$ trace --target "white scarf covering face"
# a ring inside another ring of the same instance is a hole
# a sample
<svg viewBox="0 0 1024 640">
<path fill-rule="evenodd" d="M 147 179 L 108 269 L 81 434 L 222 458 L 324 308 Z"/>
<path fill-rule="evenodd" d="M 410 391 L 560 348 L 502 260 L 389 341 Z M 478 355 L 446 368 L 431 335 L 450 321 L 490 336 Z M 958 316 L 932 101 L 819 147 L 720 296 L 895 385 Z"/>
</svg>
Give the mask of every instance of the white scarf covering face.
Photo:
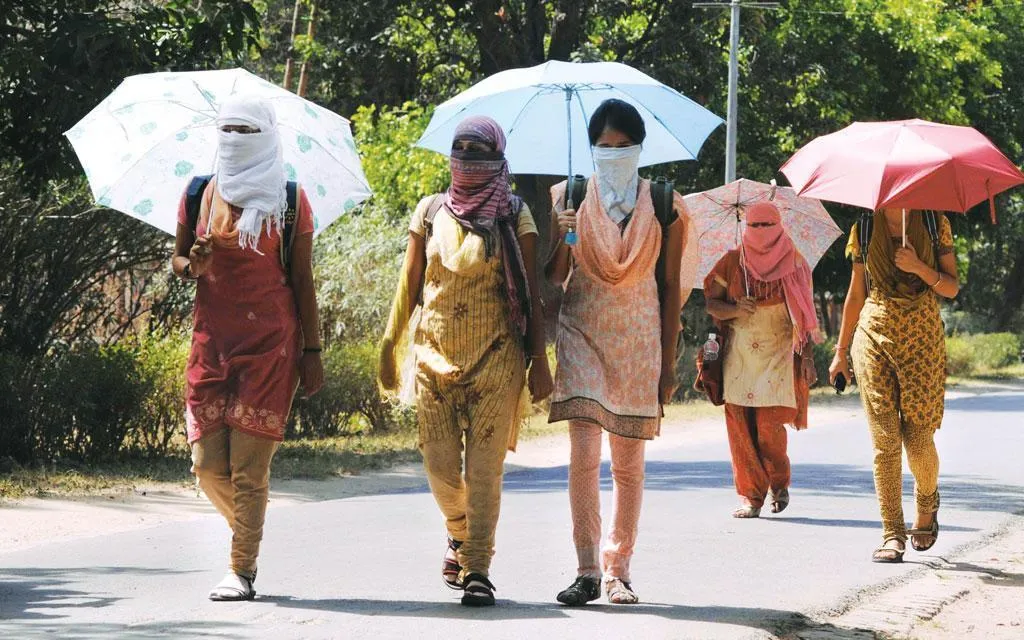
<svg viewBox="0 0 1024 640">
<path fill-rule="evenodd" d="M 286 179 L 282 157 L 282 147 L 277 127 L 276 114 L 269 104 L 259 98 L 232 96 L 221 105 L 216 123 L 218 128 L 218 164 L 216 182 L 219 194 L 224 201 L 243 209 L 237 224 L 240 247 L 257 250 L 259 237 L 264 227 L 269 237 L 273 228 L 280 232 L 283 227 L 284 214 L 287 208 Z M 260 133 L 223 132 L 219 128 L 226 125 L 245 125 L 259 129 Z"/>
<path fill-rule="evenodd" d="M 641 145 L 634 145 L 627 147 L 593 147 L 592 152 L 597 171 L 597 185 L 602 205 L 608 215 L 616 224 L 620 224 L 635 209 L 639 177 L 638 166 Z"/>
</svg>

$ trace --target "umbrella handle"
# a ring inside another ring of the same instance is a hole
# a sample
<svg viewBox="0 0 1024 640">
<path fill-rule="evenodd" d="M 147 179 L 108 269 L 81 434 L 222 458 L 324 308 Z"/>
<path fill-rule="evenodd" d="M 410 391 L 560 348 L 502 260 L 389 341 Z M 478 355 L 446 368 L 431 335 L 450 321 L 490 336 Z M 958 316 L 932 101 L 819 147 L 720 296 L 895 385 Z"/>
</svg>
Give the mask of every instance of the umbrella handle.
<svg viewBox="0 0 1024 640">
<path fill-rule="evenodd" d="M 904 207 L 902 210 L 902 245 L 904 249 L 907 245 L 906 234 L 907 211 Z"/>
</svg>

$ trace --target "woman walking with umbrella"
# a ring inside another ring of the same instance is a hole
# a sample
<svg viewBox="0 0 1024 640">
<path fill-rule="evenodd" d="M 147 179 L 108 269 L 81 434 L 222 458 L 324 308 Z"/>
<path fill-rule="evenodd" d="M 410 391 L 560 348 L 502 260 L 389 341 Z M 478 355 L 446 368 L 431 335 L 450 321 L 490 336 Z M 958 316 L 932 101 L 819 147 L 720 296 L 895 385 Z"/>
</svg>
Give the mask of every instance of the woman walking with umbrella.
<svg viewBox="0 0 1024 640">
<path fill-rule="evenodd" d="M 252 600 L 269 489 L 270 463 L 283 437 L 293 398 L 300 379 L 307 394 L 317 393 L 323 381 L 317 311 L 311 261 L 313 221 L 310 204 L 300 189 L 289 270 L 283 265 L 281 248 L 287 205 L 285 176 L 275 110 L 265 101 L 235 97 L 223 102 L 217 120 L 219 133 L 217 173 L 203 193 L 198 221 L 189 220 L 185 195 L 181 199 L 172 269 L 180 278 L 197 281 L 193 340 L 187 368 L 187 431 L 192 450 L 193 469 L 204 492 L 233 529 L 230 571 L 208 596 L 214 600 Z"/>
<path fill-rule="evenodd" d="M 925 551 L 937 542 L 939 498 L 938 483 L 939 458 L 934 441 L 934 431 L 940 427 L 944 409 L 946 351 L 938 298 L 954 298 L 960 289 L 950 226 L 945 216 L 939 216 L 934 241 L 925 224 L 924 214 L 889 208 L 875 213 L 869 238 L 858 221 L 852 228 L 846 254 L 853 259 L 852 275 L 830 372 L 832 382 L 839 376 L 851 379 L 851 356 L 874 446 L 874 478 L 883 526 L 883 543 L 872 555 L 873 562 L 901 563 L 909 533 L 914 550 Z M 902 508 L 902 453 L 904 448 L 915 482 L 916 521 L 913 530 L 907 531 Z"/>
<path fill-rule="evenodd" d="M 798 429 L 807 428 L 808 390 L 817 378 L 810 344 L 819 329 L 813 299 L 811 269 L 782 225 L 781 213 L 773 203 L 765 201 L 748 206 L 745 212 L 746 224 L 740 247 L 726 252 L 707 276 L 704 288 L 707 298 L 707 311 L 728 334 L 723 364 L 725 409 L 735 486 L 744 504 L 732 514 L 737 518 L 758 518 L 764 503 L 770 496 L 772 513 L 782 512 L 789 504 L 790 462 L 787 453 L 787 423 Z"/>
<path fill-rule="evenodd" d="M 500 505 L 505 451 L 515 448 L 518 426 L 529 403 L 523 392 L 526 385 L 536 402 L 548 396 L 553 388 L 545 351 L 543 319 L 535 266 L 537 229 L 527 206 L 511 192 L 503 129 L 490 118 L 475 116 L 460 122 L 451 145 L 451 185 L 446 192 L 423 198 L 413 215 L 404 267 L 381 348 L 379 383 L 385 394 L 397 394 L 400 384 L 399 363 L 413 309 L 420 303 L 421 311 L 412 344 L 415 360 L 415 399 L 419 428 L 419 442 L 431 490 L 446 520 L 449 541 L 442 565 L 442 577 L 450 587 L 464 590 L 463 605 L 487 607 L 496 603 L 489 572 Z"/>
<path fill-rule="evenodd" d="M 689 217 L 679 194 L 670 193 L 671 205 L 664 229 L 655 212 L 650 181 L 638 178 L 637 164 L 646 134 L 645 122 L 633 105 L 614 98 L 599 105 L 591 118 L 588 131 L 597 170 L 577 211 L 564 206 L 566 182 L 552 188 L 554 226 L 560 233 L 545 271 L 551 282 L 566 287 L 558 322 L 556 388 L 548 421 L 568 420 L 571 446 L 569 493 L 578 566 L 578 579 L 556 597 L 563 604 L 580 606 L 599 597 L 603 575 L 609 602 L 629 605 L 640 601 L 631 584 L 630 563 L 636 539 L 644 483 L 644 444 L 659 433 L 662 404 L 670 400 L 676 388 L 675 364 L 682 296 L 680 274 L 684 245 Z M 609 431 L 614 489 L 613 524 L 602 549 L 599 486 L 602 433 Z M 578 244 L 570 246 L 569 233 L 578 233 Z M 664 263 L 663 274 L 656 273 L 660 253 Z M 664 277 L 661 293 L 658 284 L 658 275 Z"/>
</svg>

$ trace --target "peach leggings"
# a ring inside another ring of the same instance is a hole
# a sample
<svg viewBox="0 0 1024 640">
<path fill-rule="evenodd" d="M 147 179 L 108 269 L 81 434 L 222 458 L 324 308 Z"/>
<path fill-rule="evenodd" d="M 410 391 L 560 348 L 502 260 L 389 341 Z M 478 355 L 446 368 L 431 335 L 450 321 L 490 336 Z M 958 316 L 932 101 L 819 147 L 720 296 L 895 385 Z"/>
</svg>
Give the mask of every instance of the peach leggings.
<svg viewBox="0 0 1024 640">
<path fill-rule="evenodd" d="M 592 423 L 571 421 L 569 426 L 571 449 L 569 472 L 569 494 L 573 525 L 573 537 L 578 557 L 578 575 L 613 578 L 630 581 L 629 567 L 636 541 L 643 492 L 645 440 L 626 438 L 609 433 L 613 487 L 613 505 L 612 526 L 601 549 L 600 482 L 600 467 L 603 428 Z"/>
</svg>

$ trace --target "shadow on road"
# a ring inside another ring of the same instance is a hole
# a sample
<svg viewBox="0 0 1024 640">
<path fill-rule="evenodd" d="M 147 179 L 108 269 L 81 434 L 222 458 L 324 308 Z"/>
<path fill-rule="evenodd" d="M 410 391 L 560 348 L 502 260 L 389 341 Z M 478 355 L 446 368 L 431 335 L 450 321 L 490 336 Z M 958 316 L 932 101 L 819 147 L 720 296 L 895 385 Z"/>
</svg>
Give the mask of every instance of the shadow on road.
<svg viewBox="0 0 1024 640">
<path fill-rule="evenodd" d="M 767 522 L 818 526 L 852 528 L 881 529 L 882 525 L 879 520 L 830 519 L 824 518 L 791 517 L 774 515 L 769 518 L 763 518 Z M 940 526 L 942 531 L 965 532 L 978 532 L 978 528 L 944 525 Z"/>
<path fill-rule="evenodd" d="M 793 464 L 792 471 L 794 494 L 836 497 L 873 496 L 875 492 L 873 475 L 870 467 L 841 464 Z M 1024 486 L 994 483 L 983 477 L 957 475 L 947 475 L 940 478 L 943 505 L 962 509 L 1014 513 L 1024 509 Z M 681 462 L 650 460 L 646 463 L 645 491 L 684 491 L 706 489 L 730 489 L 734 486 L 731 465 L 726 461 L 705 461 Z M 564 466 L 519 470 L 506 474 L 503 491 L 512 493 L 563 492 L 567 490 L 568 467 Z M 606 461 L 601 467 L 601 485 L 604 490 L 611 490 L 610 464 Z M 913 480 L 911 474 L 904 474 L 904 494 L 909 500 L 913 495 Z M 838 520 L 830 521 L 832 526 L 877 526 L 877 523 L 859 524 L 843 524 Z M 417 491 L 427 491 L 426 487 L 420 487 Z"/>
<path fill-rule="evenodd" d="M 799 626 L 809 622 L 805 615 L 796 612 L 771 609 L 718 606 L 684 606 L 671 604 L 645 603 L 631 606 L 592 604 L 577 608 L 569 608 L 553 602 L 516 602 L 499 599 L 498 606 L 485 608 L 464 607 L 455 600 L 450 602 L 362 599 L 305 599 L 271 595 L 257 598 L 256 603 L 265 603 L 287 608 L 381 617 L 441 618 L 479 620 L 526 620 L 564 618 L 583 613 L 656 616 L 671 620 L 740 625 L 768 631 Z"/>
<path fill-rule="evenodd" d="M 1010 391 L 1005 388 L 971 387 L 963 390 L 973 394 L 967 396 L 948 398 L 946 402 L 946 409 L 950 411 L 985 412 L 1021 412 L 1021 397 L 1019 391 Z"/>
<path fill-rule="evenodd" d="M 71 617 L 76 609 L 98 609 L 112 606 L 124 598 L 99 595 L 69 588 L 79 575 L 100 575 L 135 574 L 140 576 L 178 574 L 191 572 L 154 568 L 126 567 L 78 567 L 62 569 L 48 568 L 0 569 L 0 622 L 14 620 L 55 620 Z M 0 625 L 0 637 L 19 638 L 24 636 L 7 634 Z M 62 632 L 61 637 L 66 640 L 69 636 Z M 92 637 L 114 637 L 110 636 L 87 636 Z"/>
<path fill-rule="evenodd" d="M 223 640 L 241 640 L 254 637 L 251 629 L 242 630 L 241 624 L 222 622 L 182 621 L 171 624 L 166 622 L 131 624 L 105 623 L 85 623 L 79 622 L 58 625 L 20 624 L 9 624 L 0 619 L 0 637 L 15 640 L 52 640 L 56 638 L 63 640 L 150 640 L 154 638 L 209 638 Z"/>
</svg>

